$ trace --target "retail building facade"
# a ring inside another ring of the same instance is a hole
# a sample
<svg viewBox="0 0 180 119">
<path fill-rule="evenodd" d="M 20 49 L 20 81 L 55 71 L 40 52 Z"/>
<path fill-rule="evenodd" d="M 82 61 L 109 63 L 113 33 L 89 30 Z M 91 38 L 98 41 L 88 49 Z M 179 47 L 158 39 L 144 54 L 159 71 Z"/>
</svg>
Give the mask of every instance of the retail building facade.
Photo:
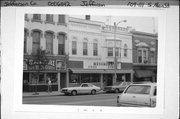
<svg viewBox="0 0 180 119">
<path fill-rule="evenodd" d="M 149 33 L 137 31 L 133 30 L 135 31 L 131 31 L 131 32 L 133 36 L 132 40 L 133 42 L 133 70 L 135 71 L 134 76 L 134 81 L 138 82 L 139 81 L 147 81 L 156 82 L 157 80 L 157 65 L 158 47 L 158 37 L 157 33 Z"/>
<path fill-rule="evenodd" d="M 129 34 L 128 28 L 117 27 L 116 38 L 115 40 L 114 33 L 114 26 L 109 26 L 102 22 L 93 21 L 89 19 L 82 19 L 69 17 L 69 22 L 69 60 L 68 64 L 69 72 L 69 86 L 74 86 L 84 82 L 89 82 L 98 86 L 102 88 L 107 85 L 113 85 L 122 81 L 133 81 L 132 58 L 132 36 L 130 32 Z M 115 53 L 117 61 L 117 66 L 116 71 L 114 66 L 115 62 Z M 115 48 L 117 53 L 114 52 Z"/>
<path fill-rule="evenodd" d="M 24 39 L 24 56 L 23 77 L 23 91 L 34 91 L 36 85 L 37 87 L 37 91 L 46 91 L 47 89 L 47 78 L 50 78 L 52 82 L 52 86 L 53 90 L 60 90 L 60 87 L 66 87 L 66 83 L 67 73 L 66 66 L 68 46 L 68 17 L 65 15 L 40 14 L 39 14 L 26 14 L 25 17 Z M 46 56 L 48 60 L 48 63 L 40 69 L 37 65 L 41 62 L 34 61 L 33 54 L 36 54 L 38 49 L 41 49 L 46 51 Z M 39 76 L 38 77 L 34 74 L 39 70 L 40 70 Z"/>
</svg>

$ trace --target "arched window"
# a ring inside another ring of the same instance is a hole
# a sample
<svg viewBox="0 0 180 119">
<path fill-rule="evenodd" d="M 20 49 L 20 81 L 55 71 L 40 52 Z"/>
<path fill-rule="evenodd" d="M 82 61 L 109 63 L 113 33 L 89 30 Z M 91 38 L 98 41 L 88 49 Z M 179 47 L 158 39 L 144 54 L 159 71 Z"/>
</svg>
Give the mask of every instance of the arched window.
<svg viewBox="0 0 180 119">
<path fill-rule="evenodd" d="M 65 53 L 65 42 L 66 34 L 64 33 L 59 33 L 57 37 L 58 39 L 58 55 L 64 55 Z"/>
<path fill-rule="evenodd" d="M 38 30 L 33 30 L 32 35 L 32 40 L 33 38 L 32 42 L 33 40 L 32 47 L 32 53 L 36 54 L 38 49 L 40 48 L 40 42 L 41 32 Z"/>
<path fill-rule="evenodd" d="M 47 54 L 53 54 L 53 36 L 54 36 L 53 32 L 51 32 L 47 31 L 45 35 L 46 41 L 46 48 Z"/>
<path fill-rule="evenodd" d="M 124 57 L 127 57 L 128 53 L 128 49 L 127 44 L 124 44 Z"/>
</svg>

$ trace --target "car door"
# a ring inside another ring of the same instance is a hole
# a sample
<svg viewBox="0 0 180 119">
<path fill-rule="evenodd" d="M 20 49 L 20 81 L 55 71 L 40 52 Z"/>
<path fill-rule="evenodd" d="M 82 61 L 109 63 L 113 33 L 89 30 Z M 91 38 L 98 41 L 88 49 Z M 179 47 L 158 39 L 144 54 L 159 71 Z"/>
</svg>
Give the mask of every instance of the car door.
<svg viewBox="0 0 180 119">
<path fill-rule="evenodd" d="M 88 93 L 89 89 L 89 88 L 88 84 L 82 84 L 80 89 L 80 93 Z"/>
<path fill-rule="evenodd" d="M 150 106 L 150 101 L 151 95 L 150 97 L 151 93 L 150 95 L 151 90 L 151 86 L 145 85 L 139 85 L 139 87 L 137 88 L 139 88 L 136 94 L 133 95 L 133 98 L 135 105 L 140 106 L 147 106 L 145 107 Z"/>
<path fill-rule="evenodd" d="M 127 105 L 134 105 L 135 104 L 135 100 L 133 99 L 134 95 L 132 92 L 132 91 L 134 87 L 132 86 L 128 86 L 125 90 L 121 95 L 120 98 L 119 103 Z"/>
</svg>

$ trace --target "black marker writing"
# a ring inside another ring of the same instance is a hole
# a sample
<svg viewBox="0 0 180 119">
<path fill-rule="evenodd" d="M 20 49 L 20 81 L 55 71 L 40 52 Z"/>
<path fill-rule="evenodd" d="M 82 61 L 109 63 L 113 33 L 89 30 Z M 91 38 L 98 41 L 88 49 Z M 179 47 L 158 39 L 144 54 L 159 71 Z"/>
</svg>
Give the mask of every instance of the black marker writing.
<svg viewBox="0 0 180 119">
<path fill-rule="evenodd" d="M 100 7 L 101 5 L 101 7 L 106 5 L 105 4 L 97 3 L 95 1 L 91 0 L 87 1 L 80 1 L 83 3 L 79 5 L 84 6 L 99 6 Z"/>
</svg>

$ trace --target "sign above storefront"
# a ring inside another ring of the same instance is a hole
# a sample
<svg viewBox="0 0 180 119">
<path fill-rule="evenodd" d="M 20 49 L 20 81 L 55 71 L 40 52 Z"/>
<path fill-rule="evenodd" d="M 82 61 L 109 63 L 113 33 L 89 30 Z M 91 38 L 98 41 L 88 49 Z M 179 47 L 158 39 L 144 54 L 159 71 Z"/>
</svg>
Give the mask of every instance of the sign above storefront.
<svg viewBox="0 0 180 119">
<path fill-rule="evenodd" d="M 40 70 L 52 71 L 59 70 L 64 70 L 66 69 L 65 65 L 66 66 L 64 61 L 60 60 L 51 59 L 49 60 L 44 64 L 45 63 L 35 61 L 31 59 L 24 59 L 23 70 L 35 71 Z"/>
<path fill-rule="evenodd" d="M 84 61 L 84 69 L 114 69 L 114 62 L 107 62 L 93 61 Z M 117 69 L 121 69 L 121 64 L 119 61 L 117 64 Z"/>
</svg>

